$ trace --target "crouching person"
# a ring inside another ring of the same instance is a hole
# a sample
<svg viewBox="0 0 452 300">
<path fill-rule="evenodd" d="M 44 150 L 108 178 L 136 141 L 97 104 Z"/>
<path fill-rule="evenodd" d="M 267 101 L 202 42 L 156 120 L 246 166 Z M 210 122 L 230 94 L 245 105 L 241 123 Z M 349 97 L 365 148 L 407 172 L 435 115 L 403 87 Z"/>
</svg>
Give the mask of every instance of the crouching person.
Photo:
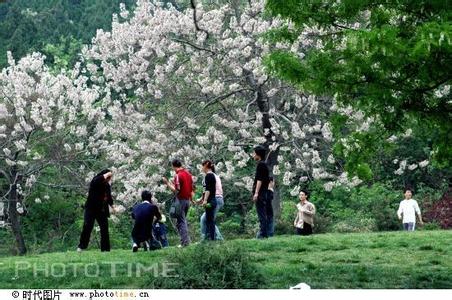
<svg viewBox="0 0 452 300">
<path fill-rule="evenodd" d="M 164 248 L 169 246 L 167 235 L 166 219 L 165 215 L 161 212 L 164 210 L 164 205 L 160 203 L 161 204 L 156 204 L 158 208 L 161 215 L 161 219 L 154 222 L 153 228 L 153 232 L 155 240 L 161 243 L 162 247 Z"/>
<path fill-rule="evenodd" d="M 154 218 L 158 221 L 160 221 L 162 217 L 157 206 L 152 203 L 152 193 L 146 190 L 141 193 L 142 203 L 138 204 L 133 208 L 132 217 L 135 221 L 132 233 L 133 246 L 132 248 L 133 252 L 137 252 L 138 248 L 143 245 L 144 250 L 152 250 L 161 248 L 160 242 L 156 241 L 153 236 L 153 226 Z"/>
</svg>

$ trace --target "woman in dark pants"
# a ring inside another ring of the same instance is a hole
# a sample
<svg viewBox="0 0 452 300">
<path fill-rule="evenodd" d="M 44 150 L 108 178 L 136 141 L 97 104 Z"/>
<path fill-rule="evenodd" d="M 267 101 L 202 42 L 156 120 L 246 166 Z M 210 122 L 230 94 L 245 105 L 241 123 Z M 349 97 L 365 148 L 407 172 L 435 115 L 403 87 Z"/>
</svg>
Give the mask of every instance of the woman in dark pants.
<svg viewBox="0 0 452 300">
<path fill-rule="evenodd" d="M 216 185 L 216 178 L 214 174 L 214 166 L 213 162 L 209 160 L 205 160 L 202 164 L 202 170 L 206 175 L 203 182 L 204 192 L 202 198 L 198 200 L 198 203 L 205 206 L 206 220 L 206 239 L 211 240 L 215 240 L 215 209 L 217 204 L 215 199 Z"/>
<path fill-rule="evenodd" d="M 111 185 L 112 173 L 108 168 L 95 176 L 91 181 L 87 200 L 85 204 L 84 213 L 84 223 L 79 245 L 77 249 L 79 252 L 87 248 L 92 230 L 96 220 L 100 228 L 101 240 L 101 251 L 110 251 L 110 244 L 108 226 L 108 219 L 110 215 L 109 206 L 113 207 L 113 202 L 111 194 Z"/>
</svg>

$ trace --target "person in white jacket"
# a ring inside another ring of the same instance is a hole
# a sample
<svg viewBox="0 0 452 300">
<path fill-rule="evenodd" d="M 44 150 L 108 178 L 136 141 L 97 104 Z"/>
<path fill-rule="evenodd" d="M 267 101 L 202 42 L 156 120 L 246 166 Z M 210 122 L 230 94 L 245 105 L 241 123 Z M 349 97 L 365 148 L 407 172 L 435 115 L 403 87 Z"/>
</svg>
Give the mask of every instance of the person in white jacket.
<svg viewBox="0 0 452 300">
<path fill-rule="evenodd" d="M 397 213 L 399 220 L 402 220 L 404 230 L 409 231 L 414 231 L 416 222 L 416 213 L 418 216 L 419 222 L 422 226 L 423 223 L 420 209 L 418 204 L 416 200 L 412 199 L 412 190 L 406 188 L 404 192 L 405 199 L 401 201 Z"/>
</svg>

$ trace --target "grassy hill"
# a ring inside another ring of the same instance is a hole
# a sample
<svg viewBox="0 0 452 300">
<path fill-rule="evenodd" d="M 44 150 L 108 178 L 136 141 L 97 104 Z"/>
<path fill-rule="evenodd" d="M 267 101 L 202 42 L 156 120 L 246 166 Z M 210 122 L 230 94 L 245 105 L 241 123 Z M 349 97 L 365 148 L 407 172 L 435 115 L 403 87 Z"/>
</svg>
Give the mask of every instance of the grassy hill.
<svg viewBox="0 0 452 300">
<path fill-rule="evenodd" d="M 325 234 L 308 237 L 288 236 L 281 236 L 266 240 L 234 240 L 221 243 L 193 245 L 183 249 L 173 247 L 159 251 L 134 253 L 124 250 L 114 250 L 109 253 L 102 253 L 96 250 L 92 250 L 81 253 L 72 252 L 0 258 L 0 288 L 241 288 L 287 288 L 301 282 L 305 282 L 314 288 L 452 288 L 452 231 L 419 231 L 414 233 L 394 232 L 359 234 Z M 166 271 L 167 275 L 180 275 L 177 277 L 164 278 L 160 275 Z M 176 270 L 171 270 L 174 266 L 163 263 L 180 264 Z"/>
</svg>

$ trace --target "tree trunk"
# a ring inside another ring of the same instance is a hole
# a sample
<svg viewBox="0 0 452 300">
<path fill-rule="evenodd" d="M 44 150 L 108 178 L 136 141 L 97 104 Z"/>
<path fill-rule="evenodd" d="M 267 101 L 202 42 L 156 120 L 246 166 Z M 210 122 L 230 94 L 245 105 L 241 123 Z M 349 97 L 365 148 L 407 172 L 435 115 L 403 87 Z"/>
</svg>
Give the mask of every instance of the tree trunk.
<svg viewBox="0 0 452 300">
<path fill-rule="evenodd" d="M 20 221 L 20 217 L 17 211 L 18 196 L 17 189 L 17 183 L 14 183 L 11 189 L 9 196 L 9 200 L 8 213 L 12 231 L 15 238 L 17 249 L 20 256 L 26 254 L 27 250 L 25 245 L 25 241 L 22 233 L 22 229 Z"/>
<path fill-rule="evenodd" d="M 268 149 L 268 147 L 278 140 L 276 136 L 272 130 L 272 126 L 270 121 L 269 108 L 268 98 L 264 94 L 261 87 L 259 87 L 256 92 L 256 98 L 259 111 L 263 114 L 262 119 L 262 124 L 264 133 L 267 129 L 268 133 L 265 135 L 266 141 L 265 145 Z M 279 194 L 279 190 L 278 186 L 275 180 L 274 197 L 272 203 L 274 214 L 275 219 L 279 218 L 281 211 L 281 206 Z M 279 152 L 279 146 L 277 149 L 269 153 L 267 157 L 266 162 L 270 170 L 271 175 L 273 176 L 273 168 L 277 163 L 277 159 Z"/>
<path fill-rule="evenodd" d="M 242 234 L 246 232 L 246 225 L 247 209 L 245 204 L 241 201 L 239 205 L 240 207 L 241 216 L 240 225 L 240 233 L 242 233 Z"/>
<path fill-rule="evenodd" d="M 246 79 L 249 85 L 251 86 L 255 93 L 255 100 L 260 113 L 262 113 L 262 125 L 266 140 L 265 145 L 267 148 L 275 142 L 278 142 L 278 138 L 272 130 L 272 126 L 270 120 L 270 107 L 268 99 L 262 87 L 262 84 L 258 84 L 254 78 L 254 76 L 250 71 L 245 71 Z M 278 185 L 275 180 L 274 197 L 272 204 L 274 212 L 275 219 L 279 218 L 281 211 L 281 205 Z M 279 153 L 279 147 L 274 151 L 270 152 L 266 160 L 266 162 L 270 170 L 270 172 L 273 176 L 273 169 L 277 162 L 277 158 Z M 265 133 L 267 129 L 267 135 Z"/>
</svg>

